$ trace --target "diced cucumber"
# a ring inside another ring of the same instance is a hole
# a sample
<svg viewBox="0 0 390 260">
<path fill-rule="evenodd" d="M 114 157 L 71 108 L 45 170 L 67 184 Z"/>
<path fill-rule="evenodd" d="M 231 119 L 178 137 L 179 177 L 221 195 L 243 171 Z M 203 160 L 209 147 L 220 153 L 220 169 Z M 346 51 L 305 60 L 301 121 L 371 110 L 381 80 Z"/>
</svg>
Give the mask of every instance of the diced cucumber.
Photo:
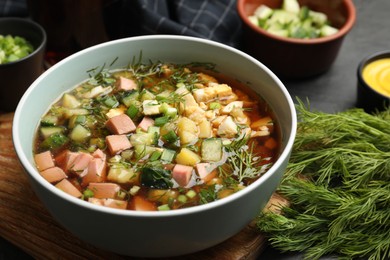
<svg viewBox="0 0 390 260">
<path fill-rule="evenodd" d="M 51 135 L 42 142 L 40 146 L 45 149 L 55 149 L 60 147 L 64 145 L 69 141 L 68 137 L 67 137 L 61 133 L 55 133 Z"/>
<path fill-rule="evenodd" d="M 139 159 L 141 159 L 147 156 L 150 156 L 153 152 L 157 150 L 160 151 L 163 149 L 147 145 L 139 144 L 138 144 L 134 146 L 135 157 Z"/>
<path fill-rule="evenodd" d="M 263 27 L 259 25 L 259 18 L 257 16 L 253 15 L 252 16 L 248 16 L 249 21 L 255 25 L 258 26 Z"/>
<path fill-rule="evenodd" d="M 327 21 L 327 17 L 326 14 L 323 13 L 310 10 L 309 13 L 309 17 L 311 17 L 312 21 L 319 26 L 320 26 L 324 25 Z"/>
<path fill-rule="evenodd" d="M 52 135 L 56 133 L 63 133 L 65 130 L 65 128 L 60 126 L 45 126 L 40 128 L 40 132 L 41 136 L 45 139 Z"/>
<path fill-rule="evenodd" d="M 160 136 L 160 127 L 156 126 L 149 126 L 148 129 L 148 133 L 151 133 L 155 135 Z"/>
<path fill-rule="evenodd" d="M 324 27 L 323 25 L 320 32 L 321 34 L 321 36 L 329 36 L 334 34 L 338 32 L 338 29 L 335 28 L 328 25 L 324 25 Z"/>
<path fill-rule="evenodd" d="M 272 15 L 273 11 L 274 10 L 265 5 L 261 5 L 255 10 L 254 14 L 255 16 L 256 17 L 260 19 L 266 19 L 268 18 Z"/>
<path fill-rule="evenodd" d="M 138 101 L 139 93 L 138 91 L 132 91 L 134 92 L 127 93 L 123 96 L 121 100 L 123 104 L 127 107 L 128 107 L 132 104 L 134 104 L 134 101 L 140 102 Z"/>
<path fill-rule="evenodd" d="M 300 8 L 299 4 L 297 0 L 284 0 L 282 6 L 285 11 L 290 12 L 296 14 L 298 14 L 300 10 Z"/>
<path fill-rule="evenodd" d="M 298 22 L 299 20 L 298 16 L 296 14 L 292 13 L 282 10 L 274 10 L 272 17 L 268 20 L 270 24 L 278 22 L 283 25 L 288 24 L 294 22 Z"/>
<path fill-rule="evenodd" d="M 202 141 L 201 150 L 202 161 L 211 162 L 216 162 L 222 159 L 222 140 L 219 138 L 207 138 L 209 139 L 205 139 Z"/>
<path fill-rule="evenodd" d="M 164 149 L 161 155 L 161 160 L 165 162 L 169 162 L 169 163 L 173 161 L 175 157 L 176 153 L 174 150 L 168 149 Z"/>
<path fill-rule="evenodd" d="M 158 103 L 159 102 L 155 100 L 151 100 L 147 99 L 149 100 L 145 100 L 142 102 L 142 106 L 144 115 L 156 115 L 160 114 L 160 106 L 162 106 Z"/>
<path fill-rule="evenodd" d="M 88 129 L 83 126 L 79 124 L 78 123 L 72 130 L 69 136 L 73 141 L 82 143 L 83 142 L 87 141 L 91 135 L 91 133 Z"/>
<path fill-rule="evenodd" d="M 172 118 L 177 116 L 178 112 L 177 108 L 173 107 L 166 103 L 162 103 L 160 107 L 160 112 L 164 114 L 166 116 Z"/>
<path fill-rule="evenodd" d="M 68 126 L 71 130 L 73 128 L 78 124 L 82 124 L 83 126 L 86 122 L 86 116 L 84 115 L 75 115 L 73 116 L 69 119 Z"/>
<path fill-rule="evenodd" d="M 53 126 L 57 125 L 58 121 L 58 117 L 57 116 L 48 114 L 49 115 L 45 115 L 41 120 L 41 126 Z"/>
<path fill-rule="evenodd" d="M 140 145 L 152 145 L 156 143 L 156 137 L 155 133 L 151 133 L 139 132 L 141 133 L 136 133 L 130 136 L 130 142 L 133 146 Z"/>
<path fill-rule="evenodd" d="M 276 9 L 271 9 L 268 7 L 261 6 L 256 9 L 253 15 L 248 17 L 251 22 L 268 31 L 269 33 L 283 37 L 287 37 L 303 39 L 308 39 L 328 36 L 336 33 L 339 29 L 332 27 L 328 27 L 329 23 L 327 15 L 321 12 L 311 10 L 306 6 L 299 6 L 298 0 L 283 0 L 282 8 Z"/>
<path fill-rule="evenodd" d="M 140 100 L 140 101 L 151 100 L 155 100 L 156 98 L 156 96 L 152 93 L 149 91 L 144 89 L 141 93 Z"/>
<path fill-rule="evenodd" d="M 64 112 L 64 116 L 67 118 L 69 118 L 74 115 L 88 115 L 89 113 L 90 112 L 86 109 L 82 108 L 76 108 L 72 109 L 66 109 Z"/>
</svg>

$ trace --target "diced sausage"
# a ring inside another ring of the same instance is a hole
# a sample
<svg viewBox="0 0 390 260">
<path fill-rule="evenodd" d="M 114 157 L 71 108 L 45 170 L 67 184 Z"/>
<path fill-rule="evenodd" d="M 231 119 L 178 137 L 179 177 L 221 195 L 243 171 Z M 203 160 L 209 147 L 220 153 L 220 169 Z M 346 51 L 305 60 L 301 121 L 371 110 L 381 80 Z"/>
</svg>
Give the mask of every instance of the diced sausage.
<svg viewBox="0 0 390 260">
<path fill-rule="evenodd" d="M 93 156 L 87 153 L 80 152 L 75 159 L 72 166 L 71 166 L 70 170 L 78 175 L 82 177 L 83 176 L 88 173 L 87 172 L 88 166 L 93 157 Z"/>
<path fill-rule="evenodd" d="M 128 204 L 127 201 L 112 199 L 103 199 L 93 198 L 89 198 L 88 201 L 93 204 L 103 206 L 120 209 L 126 209 Z"/>
<path fill-rule="evenodd" d="M 192 174 L 193 167 L 185 165 L 177 164 L 176 164 L 173 169 L 172 174 L 173 179 L 182 187 L 185 187 L 189 182 L 191 178 Z"/>
<path fill-rule="evenodd" d="M 134 196 L 131 201 L 130 204 L 130 209 L 138 211 L 156 211 L 157 209 L 156 205 L 140 196 Z"/>
<path fill-rule="evenodd" d="M 121 114 L 110 118 L 105 124 L 107 128 L 111 133 L 119 135 L 122 134 L 126 134 L 132 132 L 136 130 L 136 127 L 133 121 L 132 121 L 130 117 L 125 114 Z"/>
<path fill-rule="evenodd" d="M 49 168 L 51 168 L 55 166 L 51 151 L 47 151 L 35 155 L 34 157 L 37 168 L 39 171 L 43 171 Z"/>
<path fill-rule="evenodd" d="M 94 158 L 89 162 L 88 169 L 88 170 L 85 176 L 83 176 L 82 181 L 82 185 L 85 186 L 92 182 L 102 182 L 106 180 L 106 165 L 107 165 L 105 160 L 101 158 Z"/>
<path fill-rule="evenodd" d="M 197 163 L 195 167 L 198 175 L 204 182 L 208 182 L 210 180 L 215 177 L 217 172 L 215 168 L 212 168 L 210 163 Z"/>
<path fill-rule="evenodd" d="M 134 90 L 138 88 L 138 86 L 137 84 L 134 80 L 123 77 L 120 77 L 117 81 L 117 90 L 122 90 L 126 91 L 130 90 Z"/>
<path fill-rule="evenodd" d="M 63 179 L 63 180 L 56 184 L 55 186 L 65 192 L 71 195 L 72 196 L 79 198 L 83 195 L 82 194 L 71 182 L 66 179 Z"/>
<path fill-rule="evenodd" d="M 98 149 L 94 151 L 92 155 L 94 158 L 100 158 L 104 160 L 106 159 L 106 154 L 100 149 Z"/>
<path fill-rule="evenodd" d="M 128 204 L 127 201 L 112 199 L 102 199 L 104 200 L 103 203 L 104 206 L 113 208 L 122 209 L 126 209 Z"/>
<path fill-rule="evenodd" d="M 144 117 L 138 126 L 140 128 L 145 131 L 147 131 L 149 127 L 154 125 L 154 120 L 152 118 L 148 117 Z"/>
<path fill-rule="evenodd" d="M 72 152 L 68 150 L 66 153 L 66 157 L 64 166 L 63 167 L 63 168 L 65 172 L 69 172 L 72 167 L 74 166 L 74 163 L 79 154 L 79 153 L 76 152 Z"/>
<path fill-rule="evenodd" d="M 66 174 L 61 168 L 57 167 L 52 167 L 40 172 L 40 173 L 44 179 L 45 178 L 48 182 L 52 183 L 60 181 L 65 178 L 67 178 L 67 176 Z"/>
<path fill-rule="evenodd" d="M 120 186 L 114 183 L 89 183 L 88 188 L 89 189 L 94 193 L 94 197 L 97 198 L 115 198 L 120 189 Z"/>
<path fill-rule="evenodd" d="M 126 135 L 108 135 L 110 136 L 106 136 L 106 142 L 109 149 L 111 155 L 114 155 L 121 152 L 122 151 L 131 148 L 132 146 L 129 140 Z"/>
</svg>

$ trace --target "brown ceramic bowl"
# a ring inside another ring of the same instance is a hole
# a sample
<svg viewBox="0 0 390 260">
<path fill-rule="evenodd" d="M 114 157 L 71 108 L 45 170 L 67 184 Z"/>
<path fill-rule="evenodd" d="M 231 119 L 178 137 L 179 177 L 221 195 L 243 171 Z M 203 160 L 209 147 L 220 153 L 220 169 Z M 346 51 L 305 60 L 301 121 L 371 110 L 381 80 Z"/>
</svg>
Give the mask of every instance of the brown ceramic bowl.
<svg viewBox="0 0 390 260">
<path fill-rule="evenodd" d="M 28 19 L 22 18 L 16 18 L 11 17 L 7 18 L 0 18 L 0 35 L 6 35 L 19 36 L 24 38 L 32 44 L 34 48 L 33 52 L 27 56 L 16 61 L 4 64 L 0 64 L 0 77 L 1 81 L 0 86 L 0 111 L 9 112 L 15 110 L 20 99 L 30 85 L 43 71 L 44 52 L 46 43 L 46 34 L 43 28 L 38 24 Z"/>
<path fill-rule="evenodd" d="M 381 51 L 368 56 L 361 61 L 358 67 L 357 72 L 357 107 L 363 108 L 367 112 L 373 112 L 382 110 L 390 106 L 390 93 L 387 91 L 381 91 L 376 89 L 371 85 L 375 82 L 368 82 L 363 75 L 363 72 L 366 67 L 374 62 L 379 60 L 390 59 L 390 51 Z M 378 66 L 377 68 L 371 71 L 375 74 L 372 76 L 376 79 L 376 83 L 383 86 L 388 88 L 388 84 L 390 76 L 390 63 L 386 63 L 385 67 L 383 64 L 379 70 Z M 379 78 L 383 80 L 382 84 L 378 82 Z"/>
<path fill-rule="evenodd" d="M 276 73 L 279 77 L 286 78 L 301 78 L 313 76 L 320 74 L 329 69 L 337 56 L 343 40 L 352 27 L 356 19 L 355 7 L 352 0 L 298 0 L 300 6 L 306 6 L 311 10 L 325 13 L 333 26 L 340 30 L 336 33 L 326 37 L 311 39 L 297 39 L 278 36 L 272 34 L 250 22 L 248 16 L 252 15 L 257 7 L 263 4 L 273 9 L 281 7 L 283 0 L 238 0 L 237 5 L 238 12 L 240 17 L 243 22 L 243 43 L 245 51 L 263 63 Z"/>
</svg>

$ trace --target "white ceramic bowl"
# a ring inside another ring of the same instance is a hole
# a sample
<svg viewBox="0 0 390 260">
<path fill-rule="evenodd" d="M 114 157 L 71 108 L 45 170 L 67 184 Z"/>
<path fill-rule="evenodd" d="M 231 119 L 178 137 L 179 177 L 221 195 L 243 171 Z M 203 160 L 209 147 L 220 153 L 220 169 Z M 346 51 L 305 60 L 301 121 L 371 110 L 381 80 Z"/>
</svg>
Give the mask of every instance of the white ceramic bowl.
<svg viewBox="0 0 390 260">
<path fill-rule="evenodd" d="M 205 249 L 220 243 L 239 232 L 261 211 L 280 182 L 289 158 L 296 132 L 296 114 L 293 102 L 282 82 L 265 66 L 247 54 L 225 45 L 211 41 L 192 37 L 159 35 L 128 38 L 104 43 L 81 51 L 63 60 L 46 71 L 31 85 L 22 98 L 15 112 L 13 128 L 13 139 L 16 152 L 28 176 L 34 190 L 56 220 L 78 237 L 95 246 L 121 254 L 140 257 L 166 257 L 187 254 Z M 165 212 L 143 212 L 119 210 L 95 205 L 70 196 L 56 188 L 43 179 L 35 167 L 32 150 L 34 137 L 41 117 L 61 94 L 87 78 L 87 70 L 109 63 L 116 57 L 120 58 L 115 62 L 118 68 L 126 66 L 133 56 L 138 56 L 141 50 L 146 62 L 150 59 L 177 63 L 200 62 L 214 62 L 218 71 L 247 83 L 271 105 L 281 126 L 282 150 L 279 158 L 266 174 L 248 187 L 226 198 L 205 205 Z"/>
</svg>

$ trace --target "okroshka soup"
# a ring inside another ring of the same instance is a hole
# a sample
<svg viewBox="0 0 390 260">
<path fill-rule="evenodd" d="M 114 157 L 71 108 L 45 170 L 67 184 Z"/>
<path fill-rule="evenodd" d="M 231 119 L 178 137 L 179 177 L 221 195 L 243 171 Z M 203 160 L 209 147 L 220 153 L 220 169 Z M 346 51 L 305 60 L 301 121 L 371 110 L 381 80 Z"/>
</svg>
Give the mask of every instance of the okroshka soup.
<svg viewBox="0 0 390 260">
<path fill-rule="evenodd" d="M 174 64 L 157 61 L 142 63 L 135 57 L 126 68 L 115 68 L 115 62 L 111 65 L 114 69 L 97 65 L 88 72 L 89 78 L 61 96 L 41 118 L 34 147 L 36 166 L 42 176 L 56 187 L 73 196 L 97 205 L 128 210 L 157 211 L 171 210 L 195 206 L 218 200 L 243 189 L 264 174 L 277 158 L 279 150 L 279 127 L 268 104 L 242 83 L 213 71 L 213 63 Z"/>
</svg>

